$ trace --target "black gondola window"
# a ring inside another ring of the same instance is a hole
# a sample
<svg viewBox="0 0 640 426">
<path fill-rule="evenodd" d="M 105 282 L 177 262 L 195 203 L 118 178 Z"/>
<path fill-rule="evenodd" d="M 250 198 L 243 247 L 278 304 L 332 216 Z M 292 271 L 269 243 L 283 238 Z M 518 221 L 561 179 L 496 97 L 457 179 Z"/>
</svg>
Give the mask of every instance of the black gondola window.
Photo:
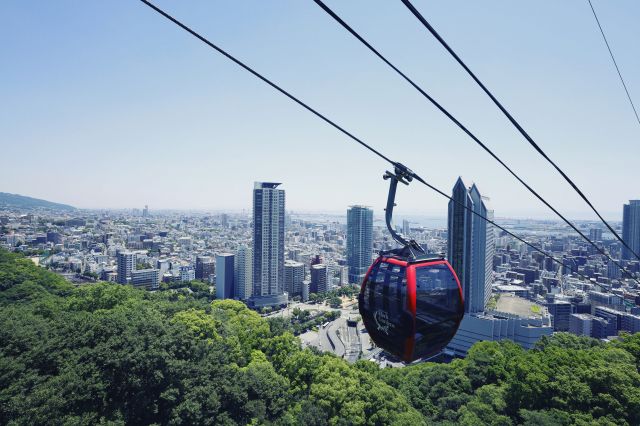
<svg viewBox="0 0 640 426">
<path fill-rule="evenodd" d="M 416 267 L 416 335 L 415 352 L 424 356 L 437 353 L 448 343 L 456 328 L 462 312 L 462 303 L 457 282 L 454 276 L 445 264 Z"/>
</svg>

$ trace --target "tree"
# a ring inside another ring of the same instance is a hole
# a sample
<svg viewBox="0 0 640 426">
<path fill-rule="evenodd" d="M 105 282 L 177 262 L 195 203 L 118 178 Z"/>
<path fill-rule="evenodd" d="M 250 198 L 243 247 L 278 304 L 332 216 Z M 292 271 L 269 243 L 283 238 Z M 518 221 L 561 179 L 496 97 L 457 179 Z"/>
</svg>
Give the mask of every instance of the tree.
<svg viewBox="0 0 640 426">
<path fill-rule="evenodd" d="M 336 296 L 329 299 L 329 306 L 332 308 L 336 309 L 341 307 L 342 305 L 342 300 L 338 297 Z"/>
<path fill-rule="evenodd" d="M 466 358 L 446 364 L 423 363 L 402 368 L 381 369 L 367 360 L 353 365 L 313 348 L 302 349 L 286 318 L 263 318 L 240 302 L 231 300 L 209 302 L 192 296 L 185 288 L 152 293 L 114 283 L 96 283 L 76 288 L 23 257 L 0 250 L 0 424 L 223 424 L 330 425 L 354 424 L 569 425 L 640 425 L 640 334 L 623 336 L 610 344 L 561 333 L 542 339 L 534 350 L 526 351 L 511 342 L 484 342 L 473 345 Z M 339 310 L 313 316 L 307 311 L 295 311 L 297 329 L 333 318 Z"/>
</svg>

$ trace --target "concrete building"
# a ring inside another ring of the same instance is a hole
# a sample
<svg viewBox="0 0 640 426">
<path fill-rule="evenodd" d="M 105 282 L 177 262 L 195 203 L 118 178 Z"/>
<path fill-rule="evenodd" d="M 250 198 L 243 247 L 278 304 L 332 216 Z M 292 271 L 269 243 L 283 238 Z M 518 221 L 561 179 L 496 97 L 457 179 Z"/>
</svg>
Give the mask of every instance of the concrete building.
<svg viewBox="0 0 640 426">
<path fill-rule="evenodd" d="M 569 332 L 573 334 L 578 335 L 586 336 L 590 337 L 592 333 L 592 322 L 593 316 L 589 314 L 579 314 L 571 314 L 570 319 L 570 325 Z"/>
<path fill-rule="evenodd" d="M 621 330 L 630 333 L 635 333 L 640 332 L 640 316 L 631 314 L 627 314 L 623 316 L 622 321 Z"/>
<path fill-rule="evenodd" d="M 466 313 L 474 313 L 483 312 L 491 294 L 491 287 L 493 279 L 493 260 L 495 249 L 494 233 L 493 228 L 489 223 L 462 207 L 464 205 L 482 216 L 493 219 L 493 212 L 488 205 L 488 198 L 482 197 L 476 185 L 467 187 L 460 177 L 454 186 L 452 198 L 457 202 L 450 201 L 448 211 L 448 259 L 460 279 L 464 295 Z"/>
<path fill-rule="evenodd" d="M 624 297 L 614 294 L 595 291 L 589 291 L 588 293 L 590 302 L 594 305 L 617 306 L 622 306 L 624 303 Z"/>
<path fill-rule="evenodd" d="M 311 267 L 311 274 L 310 293 L 317 293 L 315 294 L 323 293 L 329 291 L 330 279 L 329 274 L 329 270 L 328 265 L 324 264 L 316 264 Z"/>
<path fill-rule="evenodd" d="M 613 323 L 615 327 L 614 328 L 614 333 L 608 336 L 616 335 L 619 330 L 622 330 L 623 317 L 628 314 L 622 310 L 621 311 L 613 309 L 603 306 L 593 306 L 593 316 L 603 318 Z"/>
<path fill-rule="evenodd" d="M 372 261 L 373 247 L 373 211 L 366 206 L 354 205 L 347 210 L 347 248 L 346 252 L 349 271 L 349 276 L 348 278 L 351 283 L 361 283 Z"/>
<path fill-rule="evenodd" d="M 180 266 L 179 271 L 180 281 L 185 282 L 189 282 L 195 280 L 195 270 L 192 265 L 182 265 L 184 266 Z"/>
<path fill-rule="evenodd" d="M 454 356 L 465 356 L 469 349 L 476 343 L 480 341 L 498 341 L 507 339 L 513 341 L 526 349 L 531 349 L 542 336 L 552 335 L 553 331 L 550 316 L 538 318 L 527 318 L 512 314 L 492 314 L 478 313 L 464 316 L 456 335 L 444 351 Z"/>
<path fill-rule="evenodd" d="M 621 271 L 620 267 L 617 266 L 615 262 L 609 261 L 608 260 L 607 267 L 607 277 L 610 279 L 620 279 L 622 275 L 622 271 Z M 615 258 L 616 262 L 620 263 L 619 260 L 620 259 L 616 259 Z"/>
<path fill-rule="evenodd" d="M 215 263 L 213 259 L 209 256 L 196 256 L 195 274 L 195 278 L 202 281 L 207 282 L 209 281 L 209 277 L 215 273 Z"/>
<path fill-rule="evenodd" d="M 404 219 L 402 223 L 402 233 L 405 238 L 409 238 L 410 232 L 410 223 L 408 220 Z"/>
<path fill-rule="evenodd" d="M 471 346 L 479 341 L 497 341 L 506 339 L 511 340 L 526 349 L 531 349 L 542 336 L 553 334 L 552 318 L 548 311 L 543 307 L 520 297 L 510 294 L 502 294 L 497 303 L 495 310 L 488 312 L 465 314 L 458 330 L 444 352 L 457 356 L 465 356 Z"/>
<path fill-rule="evenodd" d="M 635 253 L 640 255 L 640 200 L 630 200 L 628 204 L 624 204 L 623 209 L 622 238 L 625 242 Z M 635 260 L 636 257 L 630 250 L 623 246 L 622 249 L 622 259 L 627 260 Z"/>
<path fill-rule="evenodd" d="M 239 247 L 236 257 L 235 264 L 234 284 L 235 288 L 235 297 L 241 300 L 247 300 L 252 296 L 253 286 L 252 280 L 253 278 L 253 257 L 251 248 L 244 246 Z"/>
<path fill-rule="evenodd" d="M 277 188 L 281 183 L 258 182 L 254 183 L 253 200 L 253 293 L 249 305 L 258 308 L 266 306 L 273 306 L 282 305 L 288 303 L 284 294 L 284 247 L 285 225 L 285 191 Z"/>
<path fill-rule="evenodd" d="M 129 251 L 121 251 L 116 254 L 117 263 L 118 283 L 122 284 L 126 284 L 130 282 L 132 273 L 136 267 L 136 253 Z"/>
<path fill-rule="evenodd" d="M 613 321 L 600 317 L 595 316 L 592 318 L 591 337 L 598 339 L 604 339 L 610 336 L 617 336 L 617 331 L 615 327 L 615 320 Z"/>
<path fill-rule="evenodd" d="M 570 318 L 572 311 L 572 306 L 570 302 L 566 301 L 556 300 L 556 301 L 549 303 L 546 305 L 549 312 L 552 317 L 552 320 L 554 331 L 569 331 L 570 323 Z"/>
<path fill-rule="evenodd" d="M 130 283 L 135 286 L 144 287 L 150 290 L 156 290 L 159 288 L 160 280 L 160 270 L 156 269 L 143 269 L 132 271 Z"/>
<path fill-rule="evenodd" d="M 348 266 L 339 266 L 338 269 L 339 276 L 338 283 L 341 286 L 347 285 L 349 284 L 349 280 L 348 276 L 349 270 Z"/>
<path fill-rule="evenodd" d="M 235 260 L 235 255 L 228 253 L 223 253 L 216 255 L 216 298 L 219 300 L 229 299 L 234 297 L 235 293 L 234 288 L 234 278 L 235 268 L 234 264 Z"/>
<path fill-rule="evenodd" d="M 305 266 L 303 263 L 290 260 L 286 260 L 285 263 L 285 290 L 288 293 L 289 297 L 302 296 L 302 283 L 305 277 Z"/>
<path fill-rule="evenodd" d="M 47 242 L 51 242 L 55 244 L 62 244 L 64 240 L 63 235 L 58 232 L 47 232 L 46 236 L 46 240 Z"/>
</svg>

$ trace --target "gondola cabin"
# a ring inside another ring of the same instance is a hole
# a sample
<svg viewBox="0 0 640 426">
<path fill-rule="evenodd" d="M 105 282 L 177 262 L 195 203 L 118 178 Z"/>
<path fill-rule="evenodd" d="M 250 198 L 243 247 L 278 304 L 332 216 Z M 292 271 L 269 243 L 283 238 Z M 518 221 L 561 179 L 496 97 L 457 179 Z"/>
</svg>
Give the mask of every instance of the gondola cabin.
<svg viewBox="0 0 640 426">
<path fill-rule="evenodd" d="M 381 255 L 370 268 L 364 279 L 359 296 L 359 310 L 368 333 L 377 346 L 407 362 L 432 356 L 440 352 L 454 336 L 463 317 L 464 305 L 461 286 L 457 276 L 449 263 L 441 257 L 423 256 L 412 258 L 390 255 Z"/>
</svg>

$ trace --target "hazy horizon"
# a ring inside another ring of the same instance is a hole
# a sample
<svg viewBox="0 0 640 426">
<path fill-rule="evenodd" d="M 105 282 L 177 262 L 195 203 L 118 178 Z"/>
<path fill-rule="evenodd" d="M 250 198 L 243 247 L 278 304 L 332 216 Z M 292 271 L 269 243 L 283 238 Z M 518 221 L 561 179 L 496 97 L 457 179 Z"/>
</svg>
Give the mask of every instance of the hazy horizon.
<svg viewBox="0 0 640 426">
<path fill-rule="evenodd" d="M 53 3 L 7 2 L 0 5 L 3 66 L 0 70 L 3 103 L 0 107 L 0 142 L 5 160 L 0 170 L 1 191 L 92 209 L 140 208 L 190 210 L 250 210 L 253 181 L 283 181 L 289 211 L 345 211 L 350 204 L 368 204 L 380 215 L 386 201 L 387 184 L 381 176 L 388 167 L 344 136 L 138 2 L 81 3 L 62 1 Z M 620 221 L 623 203 L 638 197 L 640 133 L 587 2 L 460 2 L 432 3 L 422 1 L 415 4 L 549 155 L 578 185 L 607 219 Z M 550 212 L 439 112 L 311 2 L 159 2 L 155 3 L 398 162 L 401 161 L 448 194 L 460 174 L 490 198 L 497 217 L 556 219 Z M 399 2 L 326 2 L 378 49 L 441 102 L 567 217 L 580 220 L 597 219 L 561 177 L 523 140 L 473 82 Z M 640 61 L 635 40 L 640 40 L 640 3 L 629 0 L 617 2 L 593 1 L 632 96 L 640 101 Z M 397 215 L 446 216 L 447 200 L 416 183 L 399 189 Z"/>
</svg>

